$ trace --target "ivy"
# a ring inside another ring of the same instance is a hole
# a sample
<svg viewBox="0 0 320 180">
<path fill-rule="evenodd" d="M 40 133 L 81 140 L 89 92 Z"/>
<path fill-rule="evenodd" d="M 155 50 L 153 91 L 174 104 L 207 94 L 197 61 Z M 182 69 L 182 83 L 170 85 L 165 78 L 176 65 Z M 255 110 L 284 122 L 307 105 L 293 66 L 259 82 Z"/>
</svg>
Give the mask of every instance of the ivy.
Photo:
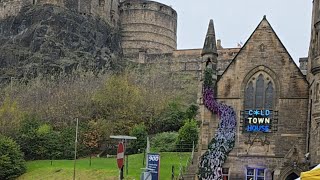
<svg viewBox="0 0 320 180">
<path fill-rule="evenodd" d="M 217 132 L 211 142 L 209 143 L 208 150 L 201 156 L 199 166 L 199 179 L 204 180 L 222 180 L 222 167 L 227 158 L 228 154 L 233 148 L 235 143 L 236 125 L 236 115 L 234 109 L 230 106 L 228 106 L 219 102 L 214 98 L 214 94 L 213 87 L 214 83 L 212 77 L 213 73 L 212 69 L 207 68 L 205 71 L 203 95 L 204 105 L 212 112 L 218 115 L 220 120 Z"/>
</svg>

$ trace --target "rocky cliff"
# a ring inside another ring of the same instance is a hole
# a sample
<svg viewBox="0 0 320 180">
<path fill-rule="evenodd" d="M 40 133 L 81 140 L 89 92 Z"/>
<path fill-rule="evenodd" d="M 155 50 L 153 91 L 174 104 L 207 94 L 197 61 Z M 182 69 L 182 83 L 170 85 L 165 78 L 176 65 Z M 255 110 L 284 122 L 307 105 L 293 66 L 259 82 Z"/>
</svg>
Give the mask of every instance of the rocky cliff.
<svg viewBox="0 0 320 180">
<path fill-rule="evenodd" d="M 17 16 L 13 16 L 1 21 L 0 22 L 0 82 L 8 81 L 12 77 L 23 79 L 30 79 L 38 76 L 70 74 L 75 71 L 88 71 L 99 72 L 114 69 L 118 64 L 118 60 L 122 53 L 120 36 L 120 31 L 111 27 L 101 19 L 90 16 L 85 16 L 69 10 L 51 5 L 45 5 L 41 6 L 24 6 Z"/>
</svg>

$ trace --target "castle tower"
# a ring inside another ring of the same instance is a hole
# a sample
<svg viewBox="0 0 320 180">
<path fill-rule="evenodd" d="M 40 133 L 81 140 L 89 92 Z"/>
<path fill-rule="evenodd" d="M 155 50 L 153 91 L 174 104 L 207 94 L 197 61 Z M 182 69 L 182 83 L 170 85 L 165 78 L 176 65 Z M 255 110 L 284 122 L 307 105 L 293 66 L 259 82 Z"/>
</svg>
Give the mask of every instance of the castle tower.
<svg viewBox="0 0 320 180">
<path fill-rule="evenodd" d="M 201 55 L 202 57 L 202 72 L 203 76 L 204 76 L 204 72 L 206 68 L 211 68 L 213 71 L 213 76 L 212 78 L 214 82 L 214 85 L 217 80 L 217 61 L 218 55 L 217 50 L 215 33 L 213 20 L 210 20 L 204 44 Z M 200 144 L 199 149 L 201 153 L 205 152 L 208 148 L 208 145 L 213 136 L 215 132 L 212 132 L 218 128 L 210 126 L 217 126 L 217 123 L 211 123 L 209 122 L 215 119 L 215 117 L 211 111 L 210 111 L 204 106 L 202 97 L 203 85 L 203 81 L 204 77 L 201 78 L 203 79 L 200 82 L 198 96 L 200 99 L 199 106 L 201 123 L 200 138 L 201 138 L 199 142 Z"/>
<path fill-rule="evenodd" d="M 127 0 L 122 2 L 120 6 L 120 19 L 123 37 L 122 44 L 124 54 L 138 54 L 139 50 L 143 49 L 147 50 L 147 53 L 170 53 L 177 48 L 176 38 L 177 40 L 177 14 L 175 10 L 169 6 L 154 1 L 138 0 Z"/>
<path fill-rule="evenodd" d="M 309 130 L 308 139 L 309 143 L 307 151 L 310 152 L 311 166 L 315 164 L 320 161 L 320 126 L 319 128 L 320 120 L 320 0 L 314 0 L 313 4 L 312 23 L 312 33 L 309 51 L 308 68 L 307 78 L 309 82 L 310 86 L 309 93 L 309 119 L 308 117 Z"/>
</svg>

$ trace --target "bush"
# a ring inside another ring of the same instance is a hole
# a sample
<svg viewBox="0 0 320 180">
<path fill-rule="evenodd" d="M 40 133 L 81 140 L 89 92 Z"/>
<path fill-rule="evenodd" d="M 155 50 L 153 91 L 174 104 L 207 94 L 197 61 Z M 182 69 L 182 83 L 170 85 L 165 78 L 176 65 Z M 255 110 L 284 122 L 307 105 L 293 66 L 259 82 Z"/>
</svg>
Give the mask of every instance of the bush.
<svg viewBox="0 0 320 180">
<path fill-rule="evenodd" d="M 36 117 L 30 116 L 25 118 L 22 122 L 20 132 L 18 139 L 18 142 L 21 147 L 21 150 L 24 152 L 26 159 L 30 160 L 43 159 L 69 159 L 73 158 L 74 152 L 74 136 L 75 132 L 74 128 L 64 128 L 59 131 L 54 131 L 52 126 L 44 123 Z M 82 149 L 79 146 L 79 156 Z"/>
<path fill-rule="evenodd" d="M 199 131 L 198 129 L 197 122 L 194 120 L 188 120 L 184 125 L 184 126 L 180 128 L 178 138 L 178 143 L 179 151 L 191 151 L 194 143 L 194 145 L 196 145 L 198 141 L 199 133 L 198 135 Z"/>
<path fill-rule="evenodd" d="M 159 115 L 152 123 L 150 128 L 150 133 L 154 134 L 156 133 L 173 131 L 177 131 L 179 130 L 182 125 L 183 127 L 185 117 L 185 113 L 182 109 L 182 105 L 176 102 L 171 102 L 168 106 L 164 111 L 164 112 Z"/>
<path fill-rule="evenodd" d="M 157 134 L 152 138 L 151 143 L 151 147 L 153 151 L 160 152 L 172 152 L 176 150 L 176 144 L 178 136 L 178 133 L 176 132 L 165 132 Z"/>
<path fill-rule="evenodd" d="M 15 141 L 7 137 L 0 135 L 0 179 L 6 180 L 13 179 L 14 179 L 22 174 L 26 171 L 25 160 L 24 162 L 22 151 L 21 153 L 20 148 Z"/>
<path fill-rule="evenodd" d="M 130 145 L 131 154 L 132 153 L 138 153 L 140 149 L 140 153 L 141 152 L 146 148 L 147 142 L 147 132 L 146 128 L 144 124 L 141 124 L 134 126 L 132 130 L 130 132 L 130 136 L 134 136 L 137 137 L 137 140 L 133 140 Z"/>
</svg>

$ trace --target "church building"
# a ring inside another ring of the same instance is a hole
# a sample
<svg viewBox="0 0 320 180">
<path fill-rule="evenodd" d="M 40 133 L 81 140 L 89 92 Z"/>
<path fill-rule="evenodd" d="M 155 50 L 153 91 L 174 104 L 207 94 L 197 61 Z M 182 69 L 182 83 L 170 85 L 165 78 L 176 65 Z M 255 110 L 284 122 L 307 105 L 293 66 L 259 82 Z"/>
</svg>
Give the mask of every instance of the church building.
<svg viewBox="0 0 320 180">
<path fill-rule="evenodd" d="M 202 52 L 202 77 L 200 81 L 199 96 L 201 126 L 198 156 L 198 167 L 199 179 L 215 179 L 220 175 L 222 179 L 241 180 L 293 180 L 299 177 L 301 172 L 306 171 L 320 163 L 320 87 L 320 58 L 319 39 L 320 27 L 319 0 L 315 0 L 312 22 L 312 34 L 309 57 L 300 59 L 300 69 L 295 63 L 265 16 L 258 25 L 249 38 L 230 63 L 219 74 L 219 62 L 218 57 L 219 46 L 217 46 L 213 22 L 211 19 Z M 208 68 L 213 72 L 210 77 L 214 85 L 213 89 L 214 102 L 208 102 L 206 92 L 205 81 L 207 81 L 206 72 Z M 228 108 L 234 112 L 227 115 L 231 120 L 234 115 L 235 122 L 225 125 L 224 112 L 228 112 Z M 228 129 L 228 133 L 223 132 L 223 128 Z M 216 108 L 216 113 L 211 111 Z"/>
</svg>

